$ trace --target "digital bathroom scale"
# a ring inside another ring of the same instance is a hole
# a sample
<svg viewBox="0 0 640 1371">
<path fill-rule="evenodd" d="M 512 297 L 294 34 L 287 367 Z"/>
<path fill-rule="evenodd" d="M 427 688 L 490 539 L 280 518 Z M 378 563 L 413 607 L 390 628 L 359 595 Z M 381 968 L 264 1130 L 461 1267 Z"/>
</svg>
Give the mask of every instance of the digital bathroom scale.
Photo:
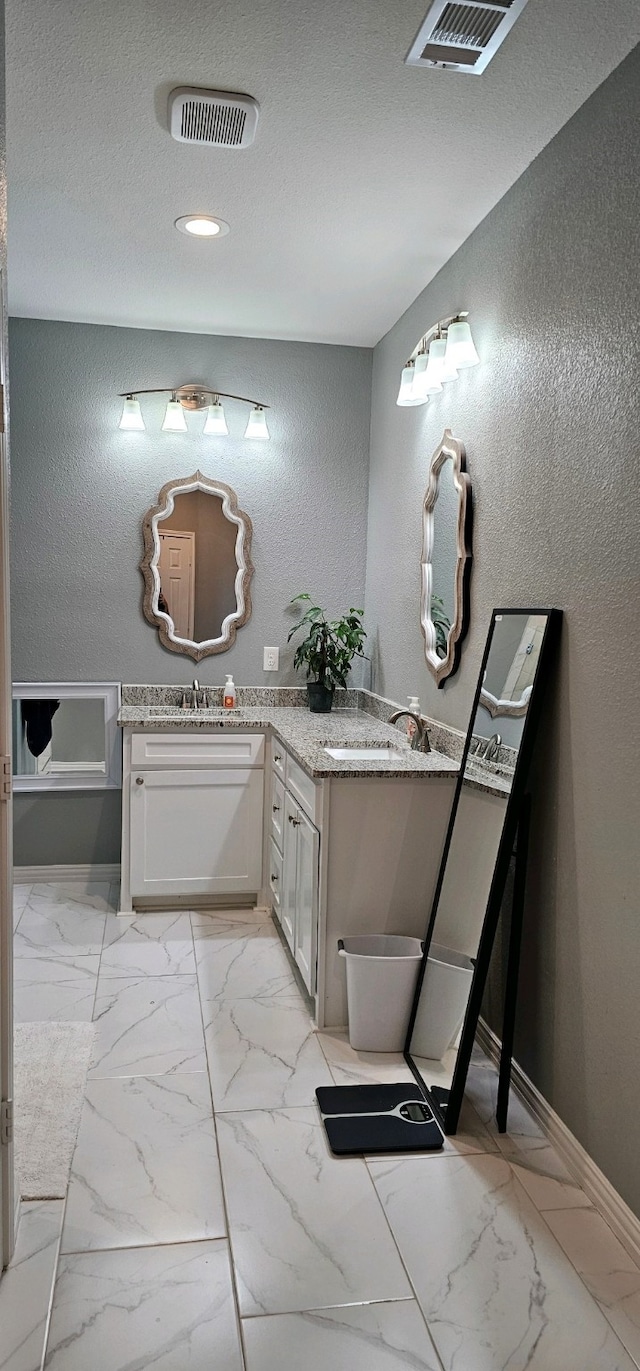
<svg viewBox="0 0 640 1371">
<path fill-rule="evenodd" d="M 364 1085 L 317 1088 L 315 1092 L 330 1147 L 334 1155 L 341 1156 L 395 1152 L 401 1153 L 442 1150 L 444 1136 L 418 1086 L 406 1083 L 387 1085 Z"/>
</svg>

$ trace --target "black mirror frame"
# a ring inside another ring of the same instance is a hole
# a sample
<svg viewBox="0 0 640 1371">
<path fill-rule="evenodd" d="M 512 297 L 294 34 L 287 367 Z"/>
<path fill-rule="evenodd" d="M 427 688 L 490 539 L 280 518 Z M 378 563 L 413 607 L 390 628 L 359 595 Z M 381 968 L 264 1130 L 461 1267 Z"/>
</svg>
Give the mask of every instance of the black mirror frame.
<svg viewBox="0 0 640 1371">
<path fill-rule="evenodd" d="M 456 1131 L 497 927 L 526 788 L 542 708 L 549 665 L 554 659 L 561 629 L 562 611 L 558 609 L 513 607 L 493 610 L 472 708 L 450 815 L 433 902 L 423 949 L 423 956 L 408 1026 L 404 1050 L 404 1058 L 446 1135 L 453 1135 Z M 497 618 L 515 614 L 539 614 L 548 616 L 540 649 L 538 667 L 526 717 L 491 883 L 451 1087 L 445 1103 L 426 1085 L 411 1055 L 410 1046 L 452 838 L 472 735 Z"/>
</svg>

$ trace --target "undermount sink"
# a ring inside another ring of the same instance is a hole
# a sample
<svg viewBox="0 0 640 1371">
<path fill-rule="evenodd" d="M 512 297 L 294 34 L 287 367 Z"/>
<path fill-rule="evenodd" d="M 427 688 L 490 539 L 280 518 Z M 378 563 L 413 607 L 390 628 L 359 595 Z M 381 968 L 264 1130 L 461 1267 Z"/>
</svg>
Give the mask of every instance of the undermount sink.
<svg viewBox="0 0 640 1371">
<path fill-rule="evenodd" d="M 391 746 L 382 746 L 378 747 L 352 746 L 337 747 L 325 746 L 324 751 L 335 760 L 372 761 L 387 761 L 406 760 L 407 753 L 396 749 Z"/>
</svg>

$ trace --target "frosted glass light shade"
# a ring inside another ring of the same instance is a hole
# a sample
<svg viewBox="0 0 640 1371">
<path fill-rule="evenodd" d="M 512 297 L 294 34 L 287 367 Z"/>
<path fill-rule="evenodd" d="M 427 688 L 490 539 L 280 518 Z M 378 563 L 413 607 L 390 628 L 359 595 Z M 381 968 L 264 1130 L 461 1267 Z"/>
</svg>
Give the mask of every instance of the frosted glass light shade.
<svg viewBox="0 0 640 1371">
<path fill-rule="evenodd" d="M 204 435 L 217 435 L 221 436 L 228 435 L 228 428 L 222 404 L 218 401 L 208 406 L 207 415 L 203 430 Z"/>
<path fill-rule="evenodd" d="M 126 397 L 124 402 L 122 415 L 119 424 L 119 428 L 123 430 L 144 430 L 145 426 L 141 412 L 139 401 L 132 397 Z"/>
<path fill-rule="evenodd" d="M 420 353 L 416 359 L 413 392 L 416 402 L 425 402 L 429 396 L 442 390 L 442 386 L 434 373 L 432 362 L 429 353 Z"/>
<path fill-rule="evenodd" d="M 174 397 L 167 404 L 165 415 L 162 426 L 162 431 L 175 432 L 187 432 L 187 425 L 185 415 L 182 406 Z"/>
<path fill-rule="evenodd" d="M 251 409 L 244 435 L 245 438 L 268 440 L 270 436 L 267 424 L 265 410 L 260 406 L 256 406 Z"/>
<path fill-rule="evenodd" d="M 473 341 L 469 324 L 464 321 L 449 324 L 447 333 L 446 352 L 445 361 L 457 370 L 473 367 L 478 364 L 480 360 Z"/>
<path fill-rule="evenodd" d="M 446 358 L 446 348 L 447 344 L 445 338 L 434 338 L 430 345 L 429 358 L 432 368 L 432 374 L 437 380 L 441 386 L 457 378 L 457 371 Z"/>
<path fill-rule="evenodd" d="M 396 403 L 400 406 L 410 405 L 415 403 L 413 396 L 413 385 L 415 369 L 415 365 L 413 361 L 409 361 L 403 369 L 401 375 L 401 381 Z"/>
</svg>

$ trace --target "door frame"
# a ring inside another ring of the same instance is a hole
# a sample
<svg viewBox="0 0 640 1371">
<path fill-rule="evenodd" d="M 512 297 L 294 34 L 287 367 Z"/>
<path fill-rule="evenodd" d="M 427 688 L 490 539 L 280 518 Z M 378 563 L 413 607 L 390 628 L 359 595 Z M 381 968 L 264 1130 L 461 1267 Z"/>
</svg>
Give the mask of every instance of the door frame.
<svg viewBox="0 0 640 1371">
<path fill-rule="evenodd" d="M 189 609 L 187 630 L 186 634 L 179 634 L 174 624 L 176 635 L 189 641 L 194 641 L 195 627 L 195 576 L 196 572 L 195 559 L 195 550 L 196 546 L 195 531 L 189 530 L 179 530 L 171 528 L 157 529 L 160 546 L 158 561 L 158 574 L 162 585 L 160 570 L 160 564 L 162 556 L 164 539 L 174 538 L 181 539 L 188 543 L 190 551 L 189 578 Z"/>
<path fill-rule="evenodd" d="M 0 1235 L 2 1267 L 7 1265 L 13 1253 L 16 1221 L 13 1168 L 13 858 L 12 831 L 12 702 L 9 579 L 9 468 L 6 395 L 6 339 L 7 322 L 4 273 L 0 272 L 0 603 L 0 951 L 0 1099 L 2 1103 L 2 1118 L 0 1128 Z"/>
</svg>

